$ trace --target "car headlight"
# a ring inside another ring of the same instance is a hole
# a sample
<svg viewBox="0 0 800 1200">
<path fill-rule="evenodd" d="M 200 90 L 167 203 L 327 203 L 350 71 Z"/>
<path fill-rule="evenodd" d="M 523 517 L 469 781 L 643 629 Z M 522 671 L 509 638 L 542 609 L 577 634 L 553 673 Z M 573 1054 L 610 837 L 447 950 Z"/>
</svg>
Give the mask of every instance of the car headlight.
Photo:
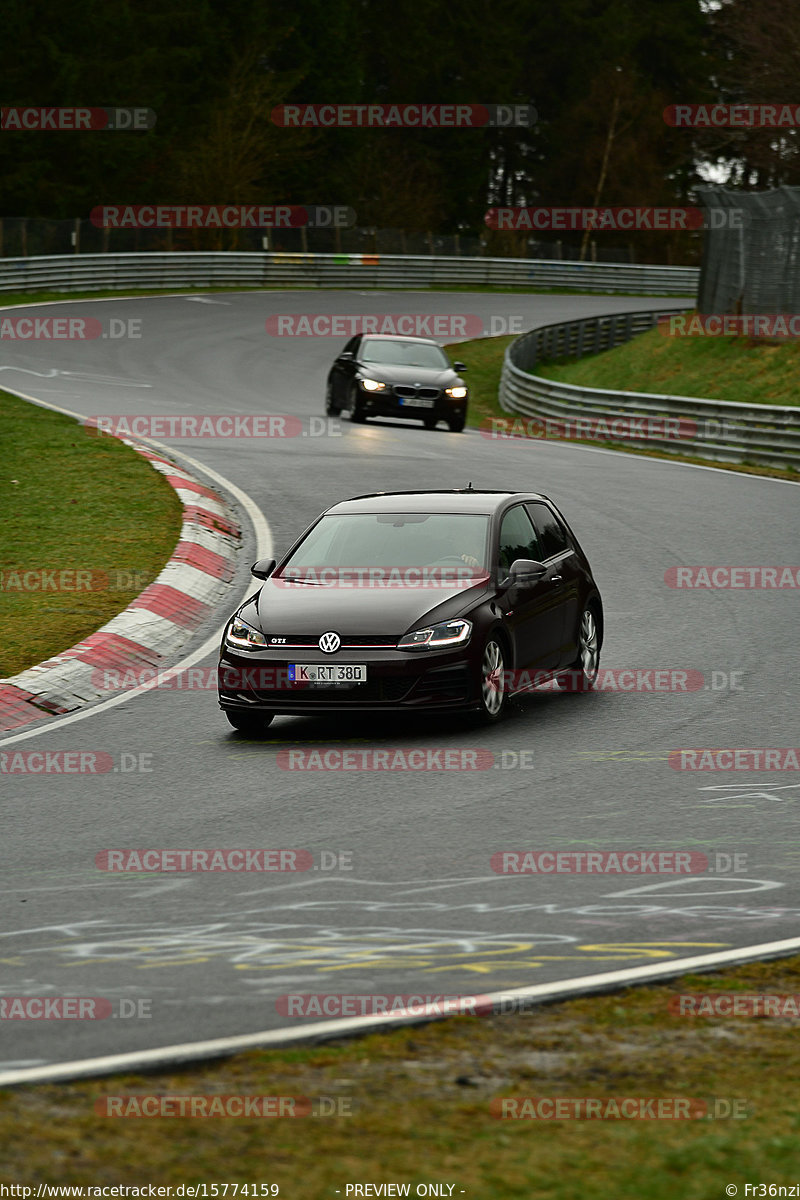
<svg viewBox="0 0 800 1200">
<path fill-rule="evenodd" d="M 467 388 L 464 386 L 458 386 L 445 389 L 445 393 L 453 398 L 464 398 L 467 394 Z"/>
<path fill-rule="evenodd" d="M 459 619 L 453 621 L 438 623 L 431 626 L 414 631 L 402 637 L 398 643 L 398 649 L 431 649 L 446 648 L 466 644 L 469 640 L 472 629 L 471 622 Z"/>
<path fill-rule="evenodd" d="M 240 649 L 251 649 L 266 646 L 266 638 L 262 633 L 237 616 L 233 618 L 226 629 L 225 638 L 226 645 Z"/>
<path fill-rule="evenodd" d="M 369 392 L 373 392 L 385 389 L 387 385 L 385 383 L 370 379 L 364 379 L 360 381 L 363 388 Z"/>
</svg>

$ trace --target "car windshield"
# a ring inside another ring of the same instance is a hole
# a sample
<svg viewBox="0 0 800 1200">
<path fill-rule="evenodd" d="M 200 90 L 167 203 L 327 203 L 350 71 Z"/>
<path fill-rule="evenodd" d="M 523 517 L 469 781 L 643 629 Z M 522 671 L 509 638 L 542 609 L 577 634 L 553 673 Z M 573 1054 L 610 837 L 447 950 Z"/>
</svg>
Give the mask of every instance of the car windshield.
<svg viewBox="0 0 800 1200">
<path fill-rule="evenodd" d="M 439 513 L 359 513 L 323 516 L 281 570 L 283 576 L 307 569 L 335 568 L 451 566 L 459 563 L 485 570 L 487 561 L 488 516 L 479 514 Z"/>
<path fill-rule="evenodd" d="M 423 342 L 392 340 L 386 341 L 368 338 L 363 341 L 359 357 L 363 361 L 367 362 L 441 369 L 447 369 L 450 364 L 443 351 L 436 345 Z"/>
</svg>

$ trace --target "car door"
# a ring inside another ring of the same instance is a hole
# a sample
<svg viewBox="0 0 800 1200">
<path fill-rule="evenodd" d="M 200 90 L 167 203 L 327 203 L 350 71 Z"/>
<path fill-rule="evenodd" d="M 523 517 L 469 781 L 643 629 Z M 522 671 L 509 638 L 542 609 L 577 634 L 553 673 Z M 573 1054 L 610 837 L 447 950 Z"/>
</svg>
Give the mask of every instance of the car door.
<svg viewBox="0 0 800 1200">
<path fill-rule="evenodd" d="M 345 407 L 348 395 L 350 382 L 355 373 L 357 358 L 362 336 L 360 333 L 349 340 L 340 354 L 335 361 L 331 370 L 330 377 L 334 400 L 337 406 Z M 351 354 L 352 358 L 343 360 L 342 355 L 347 353 Z"/>
<path fill-rule="evenodd" d="M 515 585 L 502 592 L 499 602 L 504 613 L 506 625 L 514 641 L 514 662 L 518 669 L 551 669 L 560 665 L 564 636 L 563 592 L 560 585 L 557 566 L 549 567 L 544 577 L 531 584 Z M 497 554 L 498 584 L 506 577 L 513 562 L 520 558 L 542 561 L 542 549 L 533 524 L 524 504 L 519 503 L 507 510 L 500 523 Z"/>
<path fill-rule="evenodd" d="M 566 531 L 551 507 L 544 502 L 532 501 L 526 503 L 526 508 L 533 521 L 542 553 L 542 560 L 548 567 L 548 574 L 553 590 L 558 596 L 563 618 L 559 665 L 568 666 L 575 660 L 577 646 L 577 634 L 582 581 L 583 577 L 578 558 L 573 549 Z"/>
</svg>

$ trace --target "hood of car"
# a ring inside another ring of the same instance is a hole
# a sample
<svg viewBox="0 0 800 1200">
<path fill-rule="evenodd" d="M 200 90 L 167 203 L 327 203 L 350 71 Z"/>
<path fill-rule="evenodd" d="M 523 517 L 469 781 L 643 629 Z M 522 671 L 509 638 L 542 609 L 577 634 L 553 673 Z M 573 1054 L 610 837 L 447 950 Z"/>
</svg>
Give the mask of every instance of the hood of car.
<svg viewBox="0 0 800 1200">
<path fill-rule="evenodd" d="M 372 378 L 379 382 L 413 385 L 417 384 L 440 387 L 451 386 L 460 379 L 452 368 L 436 368 L 378 363 L 359 363 L 359 374 L 365 378 Z"/>
<path fill-rule="evenodd" d="M 287 584 L 280 580 L 269 579 L 241 611 L 243 619 L 261 630 L 268 637 L 309 636 L 333 630 L 342 636 L 379 635 L 399 637 L 413 629 L 432 622 L 448 620 L 464 615 L 487 595 L 491 587 L 488 580 L 457 587 L 452 585 L 401 586 L 356 584 L 348 585 Z"/>
</svg>

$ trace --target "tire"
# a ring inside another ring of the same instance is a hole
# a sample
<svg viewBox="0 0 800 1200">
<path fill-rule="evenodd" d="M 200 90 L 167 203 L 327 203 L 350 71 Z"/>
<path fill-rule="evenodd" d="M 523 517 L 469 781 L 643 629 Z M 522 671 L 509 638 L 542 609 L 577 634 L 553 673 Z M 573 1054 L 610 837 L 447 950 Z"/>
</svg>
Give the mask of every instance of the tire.
<svg viewBox="0 0 800 1200">
<path fill-rule="evenodd" d="M 274 719 L 274 714 L 258 712 L 224 710 L 227 719 L 231 726 L 238 731 L 246 734 L 257 735 L 265 731 Z"/>
<path fill-rule="evenodd" d="M 458 433 L 462 432 L 465 426 L 465 415 L 462 414 L 449 420 L 448 425 L 451 432 Z"/>
<path fill-rule="evenodd" d="M 365 423 L 367 419 L 363 401 L 360 397 L 356 386 L 352 385 L 349 392 L 349 409 L 351 422 L 358 423 Z"/>
<path fill-rule="evenodd" d="M 507 694 L 505 690 L 505 656 L 502 644 L 495 635 L 490 635 L 484 646 L 481 661 L 480 684 L 480 706 L 476 714 L 478 724 L 489 724 L 500 720 L 505 714 L 507 703 Z"/>
<path fill-rule="evenodd" d="M 325 413 L 329 416 L 336 416 L 340 414 L 341 410 L 339 406 L 335 403 L 332 383 L 329 380 L 326 386 L 325 403 Z"/>
<path fill-rule="evenodd" d="M 423 418 L 423 422 L 425 430 L 431 431 L 435 429 L 438 423 L 438 418 L 432 415 L 430 415 Z"/>
<path fill-rule="evenodd" d="M 558 685 L 564 691 L 585 692 L 593 689 L 596 681 L 599 667 L 600 637 L 594 612 L 591 608 L 585 608 L 582 614 L 578 632 L 579 653 L 568 674 L 556 676 Z"/>
</svg>

